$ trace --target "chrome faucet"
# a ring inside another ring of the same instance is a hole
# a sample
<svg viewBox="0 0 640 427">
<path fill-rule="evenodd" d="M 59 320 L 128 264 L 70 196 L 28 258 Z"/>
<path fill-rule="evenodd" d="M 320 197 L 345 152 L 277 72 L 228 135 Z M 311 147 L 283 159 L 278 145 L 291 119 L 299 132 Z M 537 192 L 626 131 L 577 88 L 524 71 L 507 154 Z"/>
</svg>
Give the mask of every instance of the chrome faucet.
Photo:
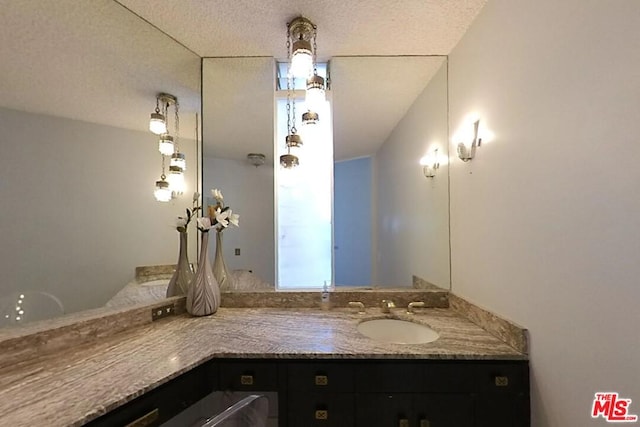
<svg viewBox="0 0 640 427">
<path fill-rule="evenodd" d="M 382 300 L 381 305 L 381 309 L 382 313 L 390 313 L 390 310 L 391 308 L 395 308 L 395 304 L 390 300 Z"/>
</svg>

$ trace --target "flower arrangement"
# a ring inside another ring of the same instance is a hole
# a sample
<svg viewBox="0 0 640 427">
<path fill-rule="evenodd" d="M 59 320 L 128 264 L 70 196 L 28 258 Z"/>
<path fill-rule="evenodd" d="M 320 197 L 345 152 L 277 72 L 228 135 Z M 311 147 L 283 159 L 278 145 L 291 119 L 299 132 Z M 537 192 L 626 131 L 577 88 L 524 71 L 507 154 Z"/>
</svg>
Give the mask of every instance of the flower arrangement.
<svg viewBox="0 0 640 427">
<path fill-rule="evenodd" d="M 200 198 L 200 193 L 196 192 L 193 194 L 192 205 L 192 209 L 186 208 L 186 217 L 179 216 L 176 221 L 176 227 L 177 231 L 182 232 L 186 232 L 189 224 L 193 217 L 197 216 L 197 212 L 202 208 L 198 204 L 199 196 Z"/>
<path fill-rule="evenodd" d="M 221 232 L 231 225 L 238 227 L 239 225 L 239 215 L 233 213 L 230 207 L 224 205 L 224 199 L 220 189 L 211 190 L 212 195 L 217 204 L 208 206 L 208 217 L 211 227 L 215 228 L 217 232 Z"/>
</svg>

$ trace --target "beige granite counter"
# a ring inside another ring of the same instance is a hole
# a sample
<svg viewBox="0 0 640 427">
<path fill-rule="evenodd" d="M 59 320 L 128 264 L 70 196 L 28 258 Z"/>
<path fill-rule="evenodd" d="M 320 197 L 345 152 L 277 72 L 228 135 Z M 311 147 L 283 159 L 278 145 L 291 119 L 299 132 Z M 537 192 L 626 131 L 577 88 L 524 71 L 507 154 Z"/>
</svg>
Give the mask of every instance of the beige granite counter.
<svg viewBox="0 0 640 427">
<path fill-rule="evenodd" d="M 379 309 L 368 309 L 366 314 L 357 314 L 344 309 L 325 311 L 317 309 L 275 309 L 222 308 L 210 317 L 196 318 L 183 314 L 136 327 L 100 340 L 3 367 L 0 371 L 0 425 L 14 427 L 31 425 L 72 426 L 81 425 L 117 407 L 208 360 L 218 358 L 410 359 L 467 359 L 522 360 L 525 356 L 452 310 L 435 308 L 423 310 L 420 314 L 407 315 L 403 309 L 394 309 L 391 315 L 383 315 Z M 440 338 L 433 343 L 416 345 L 379 343 L 360 335 L 355 326 L 363 320 L 390 316 L 427 324 L 440 334 Z"/>
</svg>

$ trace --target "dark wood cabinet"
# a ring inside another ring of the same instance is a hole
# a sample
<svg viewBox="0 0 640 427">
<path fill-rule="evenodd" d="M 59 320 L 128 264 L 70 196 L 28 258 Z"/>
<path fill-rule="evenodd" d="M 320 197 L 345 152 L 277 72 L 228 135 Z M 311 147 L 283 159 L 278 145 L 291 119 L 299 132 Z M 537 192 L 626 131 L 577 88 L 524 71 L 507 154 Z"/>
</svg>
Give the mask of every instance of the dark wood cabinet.
<svg viewBox="0 0 640 427">
<path fill-rule="evenodd" d="M 322 360 L 262 359 L 214 359 L 93 422 L 92 426 L 119 426 L 157 410 L 157 419 L 148 425 L 158 425 L 212 391 L 277 392 L 278 425 L 285 427 L 325 426 L 358 427 L 530 427 L 529 380 L 528 361 L 362 360 L 358 359 Z"/>
</svg>

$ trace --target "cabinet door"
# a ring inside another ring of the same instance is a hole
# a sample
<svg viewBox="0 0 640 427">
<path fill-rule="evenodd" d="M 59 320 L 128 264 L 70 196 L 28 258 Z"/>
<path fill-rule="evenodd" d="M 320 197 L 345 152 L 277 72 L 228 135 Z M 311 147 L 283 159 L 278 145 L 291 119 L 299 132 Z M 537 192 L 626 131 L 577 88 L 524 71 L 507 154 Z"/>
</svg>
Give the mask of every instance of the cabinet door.
<svg viewBox="0 0 640 427">
<path fill-rule="evenodd" d="M 415 395 L 414 405 L 415 423 L 410 426 L 423 427 L 474 427 L 473 399 L 471 394 L 432 394 L 425 394 Z M 488 424 L 487 427 L 496 427 Z"/>
<path fill-rule="evenodd" d="M 355 425 L 354 414 L 355 410 L 353 393 L 328 393 L 306 392 L 298 392 L 296 393 L 291 393 L 288 400 L 288 414 L 289 426 L 298 427 L 307 427 L 311 426 L 328 427 L 346 427 Z"/>
<path fill-rule="evenodd" d="M 476 411 L 477 427 L 530 427 L 529 401 L 526 395 L 522 393 L 515 394 L 507 393 L 488 393 L 479 396 L 476 402 Z"/>
<path fill-rule="evenodd" d="M 356 426 L 361 427 L 415 427 L 411 424 L 413 417 L 413 395 L 409 393 L 361 393 L 356 396 Z"/>
</svg>

